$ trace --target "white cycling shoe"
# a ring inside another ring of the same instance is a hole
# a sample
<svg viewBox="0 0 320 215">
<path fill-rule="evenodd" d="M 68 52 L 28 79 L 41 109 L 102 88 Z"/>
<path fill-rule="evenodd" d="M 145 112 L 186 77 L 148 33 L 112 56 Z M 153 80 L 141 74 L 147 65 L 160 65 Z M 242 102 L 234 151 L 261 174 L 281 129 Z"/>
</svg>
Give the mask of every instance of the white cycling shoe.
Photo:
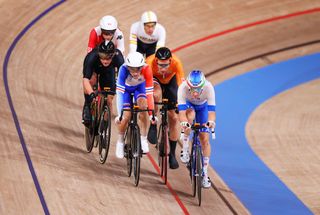
<svg viewBox="0 0 320 215">
<path fill-rule="evenodd" d="M 211 186 L 211 181 L 209 177 L 208 176 L 204 176 L 202 180 L 202 187 L 205 188 L 210 188 Z"/>
<path fill-rule="evenodd" d="M 142 152 L 145 154 L 149 152 L 149 147 L 148 142 L 146 136 L 145 138 L 141 137 L 141 144 Z"/>
<path fill-rule="evenodd" d="M 181 159 L 182 163 L 188 163 L 190 160 L 189 150 L 187 149 L 183 149 L 181 152 L 180 157 L 180 161 Z"/>
<path fill-rule="evenodd" d="M 124 144 L 123 142 L 118 140 L 116 146 L 116 157 L 119 158 L 123 158 L 124 156 Z"/>
</svg>

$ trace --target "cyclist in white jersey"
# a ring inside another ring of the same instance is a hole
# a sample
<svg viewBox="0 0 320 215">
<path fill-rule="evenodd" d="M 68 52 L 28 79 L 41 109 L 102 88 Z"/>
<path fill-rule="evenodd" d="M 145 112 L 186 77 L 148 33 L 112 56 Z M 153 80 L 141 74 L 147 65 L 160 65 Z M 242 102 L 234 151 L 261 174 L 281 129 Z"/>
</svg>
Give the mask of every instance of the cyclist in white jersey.
<svg viewBox="0 0 320 215">
<path fill-rule="evenodd" d="M 189 142 L 190 126 L 193 121 L 202 125 L 207 125 L 207 128 L 201 129 L 199 134 L 200 142 L 202 146 L 204 161 L 204 175 L 202 183 L 203 187 L 207 188 L 211 187 L 211 182 L 207 171 L 211 150 L 209 139 L 209 135 L 210 129 L 208 128 L 214 129 L 216 116 L 215 111 L 215 93 L 214 88 L 210 82 L 206 80 L 204 75 L 201 71 L 197 70 L 192 70 L 188 76 L 186 81 L 181 84 L 178 89 L 178 102 L 179 116 L 183 132 L 185 133 L 181 135 L 181 137 L 183 144 L 183 148 L 181 152 L 181 161 L 185 163 L 189 162 L 190 158 L 189 151 Z"/>
<path fill-rule="evenodd" d="M 155 53 L 158 48 L 165 46 L 166 34 L 165 28 L 160 24 L 158 22 L 157 17 L 155 13 L 151 11 L 147 11 L 142 14 L 140 21 L 136 22 L 131 25 L 130 34 L 130 52 L 135 52 L 135 51 L 139 52 L 147 57 Z"/>
</svg>

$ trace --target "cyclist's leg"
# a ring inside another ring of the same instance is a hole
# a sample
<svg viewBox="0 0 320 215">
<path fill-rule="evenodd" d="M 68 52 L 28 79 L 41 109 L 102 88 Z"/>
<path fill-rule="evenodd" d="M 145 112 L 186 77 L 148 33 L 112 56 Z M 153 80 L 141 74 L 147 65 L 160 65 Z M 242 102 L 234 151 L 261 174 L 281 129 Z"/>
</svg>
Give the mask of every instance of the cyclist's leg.
<svg viewBox="0 0 320 215">
<path fill-rule="evenodd" d="M 85 126 L 88 126 L 90 124 L 91 120 L 91 113 L 90 108 L 91 104 L 91 100 L 89 96 L 89 94 L 84 88 L 84 99 L 85 99 L 83 108 L 82 117 L 82 121 Z M 96 84 L 97 76 L 94 72 L 89 81 L 89 82 L 92 87 Z"/>
<path fill-rule="evenodd" d="M 199 136 L 200 142 L 202 146 L 203 156 L 203 171 L 204 175 L 202 183 L 203 187 L 207 188 L 211 186 L 211 182 L 209 177 L 208 176 L 208 172 L 209 160 L 211 152 L 211 148 L 209 140 L 209 129 L 203 129 L 202 131 L 201 129 Z M 201 125 L 206 123 L 208 120 L 208 113 L 207 104 L 204 104 L 203 106 L 197 114 L 196 117 L 197 122 L 201 124 Z"/>
<path fill-rule="evenodd" d="M 157 124 L 150 124 L 147 137 L 148 141 L 152 144 L 156 144 L 157 142 Z M 158 80 L 154 77 L 153 81 L 154 89 L 154 102 L 160 102 L 162 97 L 162 92 L 161 85 L 160 85 Z M 155 116 L 157 116 L 158 110 L 158 105 L 155 105 Z"/>
<path fill-rule="evenodd" d="M 177 102 L 177 96 L 178 86 L 176 82 L 176 76 L 174 76 L 167 85 L 163 85 L 163 96 L 168 99 L 169 104 L 168 107 L 168 113 L 169 131 L 170 129 L 169 138 L 170 151 L 169 156 L 169 162 L 170 168 L 175 169 L 179 167 L 179 165 L 176 159 L 175 155 L 176 147 L 179 136 L 179 125 L 180 127 L 178 115 L 175 110 L 175 105 L 171 104 L 173 103 L 176 104 Z"/>
<path fill-rule="evenodd" d="M 130 119 L 131 113 L 128 111 L 124 111 L 122 117 L 120 124 L 118 124 L 118 138 L 116 148 L 116 157 L 121 158 L 125 157 L 124 156 L 124 135 L 128 122 Z M 127 109 L 130 108 L 131 104 L 130 103 L 130 93 L 126 91 L 123 96 L 123 109 Z"/>
<path fill-rule="evenodd" d="M 154 102 L 160 102 L 162 98 L 162 89 L 160 84 L 158 80 L 154 77 L 153 79 L 154 93 Z M 157 115 L 158 111 L 158 107 L 156 104 L 155 109 L 155 115 Z"/>
<path fill-rule="evenodd" d="M 192 129 L 186 129 L 181 137 L 183 145 L 181 153 L 180 158 L 183 163 L 185 163 L 189 162 L 190 158 L 189 149 L 189 138 L 191 130 Z M 186 110 L 186 114 L 189 124 L 191 125 L 194 119 L 196 114 L 194 108 L 191 104 L 187 102 L 187 105 L 190 107 Z"/>
<path fill-rule="evenodd" d="M 111 89 L 114 87 L 114 80 L 115 82 L 114 75 L 114 70 L 110 70 L 110 74 L 101 74 L 99 77 L 99 86 L 101 90 L 104 90 L 105 87 L 109 87 L 111 91 L 115 89 Z M 112 103 L 114 95 L 108 95 L 107 100 L 108 105 L 111 113 L 113 113 L 113 107 Z"/>
</svg>

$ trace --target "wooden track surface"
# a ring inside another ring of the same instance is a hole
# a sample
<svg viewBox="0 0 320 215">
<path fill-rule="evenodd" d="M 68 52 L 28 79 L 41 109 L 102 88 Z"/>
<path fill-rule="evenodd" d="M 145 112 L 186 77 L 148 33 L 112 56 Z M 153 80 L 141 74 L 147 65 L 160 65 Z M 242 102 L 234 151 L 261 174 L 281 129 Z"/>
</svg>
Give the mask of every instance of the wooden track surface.
<svg viewBox="0 0 320 215">
<path fill-rule="evenodd" d="M 47 205 L 51 214 L 184 214 L 170 191 L 163 183 L 146 155 L 142 161 L 141 181 L 137 189 L 125 174 L 125 161 L 116 159 L 114 155 L 114 145 L 116 138 L 116 129 L 113 130 L 112 144 L 106 165 L 100 165 L 97 161 L 97 150 L 90 154 L 84 152 L 83 127 L 80 121 L 83 101 L 81 81 L 82 62 L 85 55 L 89 31 L 98 24 L 99 19 L 106 14 L 113 14 L 118 20 L 124 34 L 127 49 L 130 24 L 139 19 L 143 11 L 151 9 L 157 13 L 159 20 L 167 29 L 167 45 L 172 49 L 203 37 L 252 22 L 319 7 L 320 2 L 316 0 L 302 1 L 283 0 L 219 1 L 134 1 L 129 4 L 127 1 L 118 1 L 116 5 L 102 1 L 69 0 L 49 13 L 32 26 L 16 45 L 12 52 L 8 67 L 8 83 L 12 100 L 19 124 Z M 316 111 L 319 106 L 319 81 L 315 81 L 284 93 L 269 101 L 256 111 L 248 123 L 251 131 L 248 135 L 249 141 L 256 152 L 270 167 L 299 197 L 313 212 L 319 214 L 319 170 L 319 131 L 319 115 Z M 319 39 L 320 13 L 313 13 L 249 28 L 203 42 L 177 52 L 182 61 L 187 72 L 194 68 L 199 68 L 209 73 L 217 69 L 245 59 L 291 46 Z M 8 103 L 4 85 L 0 84 L 1 103 L 0 144 L 1 161 L 0 166 L 0 214 L 43 214 L 43 210 L 26 161 Z M 196 199 L 191 197 L 191 189 L 186 168 L 180 162 L 180 169 L 169 172 L 169 181 L 174 191 L 190 214 L 245 214 L 249 213 L 232 192 L 212 169 L 210 171 L 218 190 L 232 206 L 233 212 L 213 189 L 204 191 L 203 204 L 200 208 L 196 205 Z M 3 62 L 8 49 L 19 32 L 37 16 L 57 1 L 8 1 L 0 0 L 0 16 L 1 62 Z M 214 84 L 256 68 L 293 57 L 319 51 L 319 45 L 316 44 L 272 55 L 268 55 L 222 71 L 208 77 Z M 276 126 L 271 126 L 268 131 L 268 138 L 272 139 L 267 148 L 263 146 L 265 139 L 261 132 L 266 130 L 264 120 L 267 114 L 274 123 L 281 119 L 280 131 Z M 301 94 L 304 99 L 300 109 L 293 109 L 284 116 L 284 107 L 288 105 L 292 106 Z M 308 145 L 303 144 L 299 141 L 303 136 Z M 291 123 L 293 127 L 287 127 L 285 123 Z M 150 156 L 155 158 L 154 148 Z M 310 159 L 314 160 L 314 165 L 310 165 Z M 310 111 L 307 116 L 302 110 Z M 294 162 L 298 158 L 302 163 Z M 284 173 L 283 168 L 290 170 Z M 4 83 L 3 75 L 0 82 Z M 293 132 L 299 128 L 299 133 Z"/>
</svg>

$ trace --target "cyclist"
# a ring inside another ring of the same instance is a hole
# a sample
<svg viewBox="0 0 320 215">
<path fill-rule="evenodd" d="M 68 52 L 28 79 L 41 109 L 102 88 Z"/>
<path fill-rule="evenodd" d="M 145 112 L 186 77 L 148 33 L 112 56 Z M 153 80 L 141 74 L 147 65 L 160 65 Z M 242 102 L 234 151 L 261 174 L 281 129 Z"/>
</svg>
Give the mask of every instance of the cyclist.
<svg viewBox="0 0 320 215">
<path fill-rule="evenodd" d="M 90 33 L 87 51 L 88 53 L 90 52 L 98 45 L 103 41 L 112 41 L 115 45 L 117 49 L 118 49 L 124 54 L 125 47 L 124 42 L 124 37 L 122 32 L 118 27 L 118 23 L 114 16 L 107 15 L 109 16 L 105 16 L 100 19 L 100 25 L 92 29 Z"/>
<path fill-rule="evenodd" d="M 139 52 L 143 54 L 147 57 L 155 53 L 156 49 L 165 45 L 166 33 L 165 29 L 162 25 L 158 23 L 157 17 L 155 13 L 151 11 L 146 11 L 141 15 L 141 20 L 131 25 L 130 34 L 130 53 L 135 51 Z"/>
<path fill-rule="evenodd" d="M 202 146 L 204 161 L 204 176 L 202 182 L 202 187 L 208 188 L 212 185 L 207 171 L 211 150 L 209 140 L 209 128 L 214 129 L 216 116 L 215 111 L 215 93 L 214 88 L 210 82 L 206 80 L 204 75 L 201 71 L 197 70 L 192 70 L 188 76 L 186 81 L 181 84 L 178 89 L 178 102 L 179 116 L 181 123 L 182 129 L 186 133 L 182 134 L 183 149 L 181 152 L 181 161 L 185 163 L 189 162 L 190 158 L 189 151 L 189 143 L 190 124 L 194 121 L 203 125 L 207 125 L 207 128 L 200 130 L 199 138 Z"/>
<path fill-rule="evenodd" d="M 96 84 L 92 80 L 96 80 L 98 77 L 99 86 L 102 90 L 105 87 L 110 87 L 111 91 L 115 92 L 115 68 L 119 68 L 124 62 L 123 56 L 119 50 L 115 48 L 115 46 L 112 41 L 108 42 L 103 42 L 91 52 L 87 54 L 84 60 L 83 69 L 83 84 L 84 96 L 85 100 L 84 104 L 82 117 L 82 121 L 85 126 L 89 125 L 91 121 L 91 115 L 90 106 L 96 95 L 92 87 Z M 112 104 L 113 96 L 108 96 L 108 105 L 112 111 Z"/>
<path fill-rule="evenodd" d="M 118 124 L 118 129 L 119 133 L 116 148 L 116 157 L 120 158 L 124 158 L 124 133 L 128 122 L 130 118 L 130 112 L 127 111 L 123 112 L 123 116 L 120 122 L 120 117 L 122 109 L 126 108 L 130 108 L 131 104 L 131 93 L 134 93 L 134 99 L 142 110 L 147 108 L 153 110 L 154 108 L 153 91 L 152 72 L 149 66 L 145 64 L 145 60 L 142 54 L 137 52 L 132 52 L 127 55 L 125 62 L 125 64 L 120 67 L 119 74 L 117 81 L 117 105 L 118 115 L 115 119 L 116 124 Z M 149 148 L 147 140 L 146 132 L 146 128 L 148 124 L 148 112 L 141 112 L 139 117 L 142 122 L 140 126 L 141 132 L 141 146 L 143 153 L 149 152 Z M 155 124 L 156 119 L 152 117 L 152 113 L 150 110 L 149 115 L 149 119 Z"/>
<path fill-rule="evenodd" d="M 184 74 L 183 67 L 181 62 L 177 56 L 172 54 L 169 48 L 165 47 L 160 47 L 156 52 L 156 54 L 151 55 L 146 59 L 146 63 L 151 67 L 153 72 L 154 94 L 154 98 L 155 102 L 160 102 L 161 98 L 167 98 L 169 103 L 168 108 L 168 116 L 169 128 L 170 132 L 169 137 L 170 150 L 169 157 L 169 167 L 172 169 L 177 169 L 179 166 L 175 156 L 176 145 L 179 138 L 179 128 L 180 130 L 179 120 L 178 116 L 175 110 L 175 105 L 173 105 L 177 103 L 177 94 L 178 86 L 183 82 L 184 78 Z M 157 128 L 156 124 L 150 126 L 148 134 L 148 139 L 150 143 L 156 143 L 156 136 Z"/>
</svg>

